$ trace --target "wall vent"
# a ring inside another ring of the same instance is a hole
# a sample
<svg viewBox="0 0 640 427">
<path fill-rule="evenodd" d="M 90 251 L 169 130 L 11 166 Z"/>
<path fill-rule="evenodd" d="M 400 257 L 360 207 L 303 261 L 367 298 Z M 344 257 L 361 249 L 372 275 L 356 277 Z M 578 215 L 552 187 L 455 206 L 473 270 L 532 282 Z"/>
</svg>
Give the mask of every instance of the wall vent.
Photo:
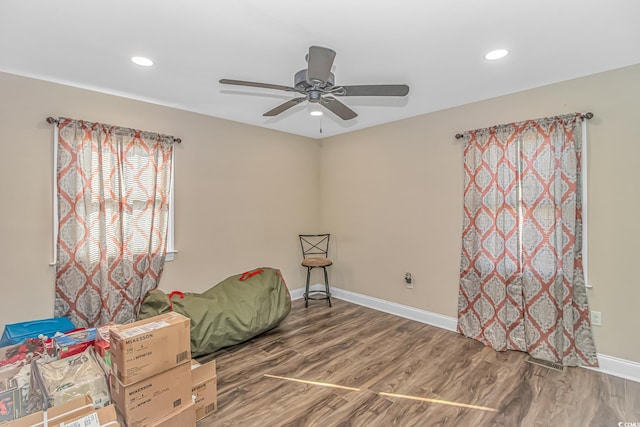
<svg viewBox="0 0 640 427">
<path fill-rule="evenodd" d="M 557 363 L 544 360 L 535 358 L 531 356 L 530 355 L 526 362 L 541 366 L 558 371 L 563 371 L 564 367 L 560 364 Z"/>
</svg>

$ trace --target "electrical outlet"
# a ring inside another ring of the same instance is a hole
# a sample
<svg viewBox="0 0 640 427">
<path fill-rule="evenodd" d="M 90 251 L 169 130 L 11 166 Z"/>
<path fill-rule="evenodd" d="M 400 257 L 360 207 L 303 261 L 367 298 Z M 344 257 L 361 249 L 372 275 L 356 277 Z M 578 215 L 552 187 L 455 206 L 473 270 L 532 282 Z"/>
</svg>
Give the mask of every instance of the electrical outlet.
<svg viewBox="0 0 640 427">
<path fill-rule="evenodd" d="M 595 326 L 601 326 L 602 322 L 602 313 L 599 311 L 593 311 L 593 310 L 589 313 L 591 313 L 591 324 Z"/>
<path fill-rule="evenodd" d="M 407 272 L 404 277 L 405 283 L 407 288 L 412 289 L 414 286 L 414 280 L 410 272 Z"/>
</svg>

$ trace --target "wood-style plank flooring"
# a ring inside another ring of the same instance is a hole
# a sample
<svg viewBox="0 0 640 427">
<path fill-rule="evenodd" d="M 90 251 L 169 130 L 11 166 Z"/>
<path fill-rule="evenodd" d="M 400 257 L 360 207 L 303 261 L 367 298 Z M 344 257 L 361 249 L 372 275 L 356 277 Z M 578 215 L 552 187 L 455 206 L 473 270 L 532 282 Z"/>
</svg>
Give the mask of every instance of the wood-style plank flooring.
<svg viewBox="0 0 640 427">
<path fill-rule="evenodd" d="M 332 309 L 323 301 L 310 301 L 307 310 L 302 300 L 294 301 L 291 313 L 277 328 L 244 344 L 224 350 L 215 355 L 218 371 L 218 412 L 198 423 L 198 427 L 213 426 L 472 426 L 542 427 L 551 426 L 618 426 L 620 422 L 640 422 L 640 383 L 581 368 L 567 368 L 562 372 L 526 363 L 527 355 L 513 351 L 500 353 L 455 333 L 335 299 Z"/>
</svg>

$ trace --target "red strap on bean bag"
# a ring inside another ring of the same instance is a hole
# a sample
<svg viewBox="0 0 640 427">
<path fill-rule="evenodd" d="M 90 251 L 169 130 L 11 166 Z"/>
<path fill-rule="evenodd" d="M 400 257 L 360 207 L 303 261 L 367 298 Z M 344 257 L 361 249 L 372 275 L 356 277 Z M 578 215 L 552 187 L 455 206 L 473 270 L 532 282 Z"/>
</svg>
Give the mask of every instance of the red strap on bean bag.
<svg viewBox="0 0 640 427">
<path fill-rule="evenodd" d="M 261 269 L 256 270 L 251 272 L 244 272 L 239 279 L 239 281 L 244 281 L 254 276 L 263 272 L 265 271 Z"/>
<path fill-rule="evenodd" d="M 172 297 L 175 295 L 179 295 L 181 300 L 182 299 L 184 298 L 184 293 L 180 291 L 173 291 L 169 294 L 170 310 L 171 311 L 173 311 L 172 301 Z"/>
</svg>

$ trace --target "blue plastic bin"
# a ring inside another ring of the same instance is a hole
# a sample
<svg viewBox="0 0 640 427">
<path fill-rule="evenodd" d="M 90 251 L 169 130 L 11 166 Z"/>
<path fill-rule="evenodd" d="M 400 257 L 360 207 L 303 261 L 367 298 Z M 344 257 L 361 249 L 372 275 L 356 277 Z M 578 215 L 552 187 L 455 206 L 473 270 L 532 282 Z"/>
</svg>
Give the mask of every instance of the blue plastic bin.
<svg viewBox="0 0 640 427">
<path fill-rule="evenodd" d="M 6 325 L 0 343 L 1 347 L 23 343 L 26 338 L 36 338 L 41 335 L 52 337 L 57 332 L 65 333 L 76 328 L 69 318 L 63 317 L 45 319 Z"/>
</svg>

